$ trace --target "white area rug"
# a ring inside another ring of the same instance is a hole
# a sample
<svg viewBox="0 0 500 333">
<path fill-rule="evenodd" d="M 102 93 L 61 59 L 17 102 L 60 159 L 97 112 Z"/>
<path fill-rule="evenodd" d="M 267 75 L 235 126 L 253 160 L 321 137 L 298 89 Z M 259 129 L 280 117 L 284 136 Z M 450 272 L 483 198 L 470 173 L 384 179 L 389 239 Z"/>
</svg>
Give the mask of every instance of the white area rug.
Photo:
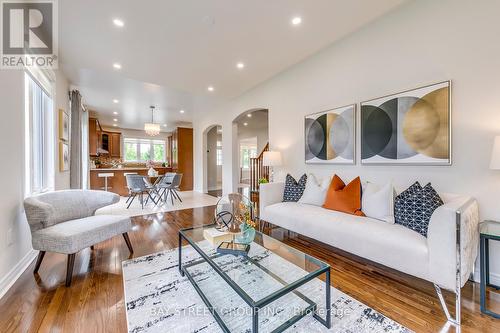
<svg viewBox="0 0 500 333">
<path fill-rule="evenodd" d="M 156 206 L 150 202 L 142 208 L 137 196 L 132 205 L 127 210 L 126 197 L 121 197 L 119 202 L 113 205 L 108 206 L 101 209 L 96 212 L 97 215 L 116 215 L 135 216 L 151 214 L 162 212 L 167 212 L 177 210 L 207 206 L 216 205 L 218 198 L 200 192 L 192 191 L 185 191 L 181 192 L 178 192 L 183 202 L 177 200 L 172 204 L 169 195 L 167 202 Z"/>
<path fill-rule="evenodd" d="M 130 333 L 149 332 L 223 332 L 188 279 L 180 275 L 178 269 L 178 250 L 174 249 L 122 262 L 128 327 Z M 331 291 L 332 311 L 332 328 L 329 330 L 308 314 L 285 332 L 343 332 L 347 333 L 364 332 L 411 332 L 411 331 L 360 302 L 332 287 Z M 189 271 L 215 307 L 223 314 L 224 321 L 232 332 L 251 332 L 251 318 L 248 314 L 249 308 L 241 299 L 217 274 L 207 263 L 190 267 Z M 276 282 L 265 274 L 257 272 L 254 265 L 248 265 L 244 257 L 222 256 L 220 264 L 229 275 L 238 279 L 240 285 L 246 284 L 245 289 L 252 297 L 266 290 L 274 290 Z M 293 309 L 303 308 L 305 302 L 294 294 L 289 294 L 270 305 L 268 310 L 259 315 L 259 332 L 270 332 L 288 319 Z M 249 255 L 255 260 L 268 265 L 270 260 L 275 267 L 290 276 L 303 274 L 302 269 L 292 264 L 264 248 L 252 245 Z M 316 279 L 299 288 L 300 292 L 318 304 L 320 311 L 325 309 L 325 282 Z M 183 249 L 183 265 L 201 258 L 192 247 L 186 245 Z M 202 242 L 198 245 L 212 249 L 208 242 Z"/>
</svg>

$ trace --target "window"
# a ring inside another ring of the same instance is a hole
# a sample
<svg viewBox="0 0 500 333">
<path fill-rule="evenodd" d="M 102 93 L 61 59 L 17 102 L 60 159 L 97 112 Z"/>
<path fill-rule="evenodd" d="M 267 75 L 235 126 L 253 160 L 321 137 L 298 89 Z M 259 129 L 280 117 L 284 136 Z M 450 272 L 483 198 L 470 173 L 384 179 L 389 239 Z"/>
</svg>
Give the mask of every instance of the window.
<svg viewBox="0 0 500 333">
<path fill-rule="evenodd" d="M 166 162 L 166 142 L 162 140 L 136 139 L 138 138 L 125 138 L 124 141 L 125 157 L 125 161 L 132 162 L 144 162 L 150 160 L 157 162 Z"/>
<path fill-rule="evenodd" d="M 248 142 L 249 140 L 246 142 L 242 141 L 240 144 L 240 157 L 241 159 L 240 164 L 243 169 L 249 169 L 250 167 L 250 158 L 255 158 L 257 155 L 257 147 L 256 143 Z"/>
<path fill-rule="evenodd" d="M 25 124 L 26 128 L 25 133 L 26 155 L 26 189 L 27 195 L 44 192 L 53 189 L 54 179 L 54 154 L 53 109 L 52 99 L 39 83 L 32 78 L 27 72 L 25 75 L 25 99 L 26 111 Z"/>
<path fill-rule="evenodd" d="M 221 141 L 217 141 L 216 158 L 216 165 L 218 166 L 222 166 L 222 143 Z"/>
</svg>

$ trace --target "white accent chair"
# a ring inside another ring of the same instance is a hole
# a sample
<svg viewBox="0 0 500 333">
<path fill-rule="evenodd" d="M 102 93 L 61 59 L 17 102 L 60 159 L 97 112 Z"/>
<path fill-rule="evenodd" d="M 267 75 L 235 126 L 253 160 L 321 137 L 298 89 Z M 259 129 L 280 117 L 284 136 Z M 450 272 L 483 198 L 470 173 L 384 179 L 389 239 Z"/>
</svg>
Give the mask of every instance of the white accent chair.
<svg viewBox="0 0 500 333">
<path fill-rule="evenodd" d="M 32 237 L 32 245 L 34 249 L 40 251 L 35 266 L 34 273 L 36 274 L 47 251 L 68 254 L 66 281 L 66 287 L 71 285 L 73 267 L 76 253 L 85 248 L 89 247 L 93 250 L 93 245 L 122 233 L 130 253 L 134 252 L 127 232 L 132 228 L 131 221 L 128 216 L 104 215 L 94 215 L 97 209 L 119 202 L 119 196 L 113 193 L 101 191 L 79 190 L 66 190 L 45 193 L 24 199 L 24 206 Z"/>
<path fill-rule="evenodd" d="M 358 256 L 428 281 L 433 283 L 448 321 L 460 326 L 461 290 L 473 271 L 475 260 L 477 256 L 479 240 L 478 226 L 479 222 L 478 203 L 471 197 L 450 194 L 439 194 L 445 203 L 435 210 L 430 221 L 427 238 L 418 233 L 400 225 L 385 222 L 371 218 L 356 216 L 322 208 L 323 207 L 293 202 L 283 202 L 284 182 L 260 184 L 260 219 Z M 441 288 L 454 292 L 456 296 L 456 310 L 454 319 L 450 314 L 443 299 Z"/>
</svg>

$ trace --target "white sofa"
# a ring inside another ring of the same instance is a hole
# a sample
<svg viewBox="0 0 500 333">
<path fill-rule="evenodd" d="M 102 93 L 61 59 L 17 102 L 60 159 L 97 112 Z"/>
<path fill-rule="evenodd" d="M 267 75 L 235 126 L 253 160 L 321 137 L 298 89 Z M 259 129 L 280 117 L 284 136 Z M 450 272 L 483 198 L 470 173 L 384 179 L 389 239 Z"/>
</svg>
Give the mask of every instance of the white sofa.
<svg viewBox="0 0 500 333">
<path fill-rule="evenodd" d="M 439 297 L 449 321 L 455 324 L 460 324 L 460 290 L 472 272 L 477 254 L 479 239 L 478 226 L 479 218 L 477 201 L 469 197 L 449 194 L 440 194 L 445 204 L 434 211 L 430 221 L 427 238 L 416 232 L 402 226 L 366 217 L 361 217 L 325 209 L 321 207 L 293 202 L 282 202 L 285 183 L 270 183 L 260 185 L 260 218 L 273 224 L 383 265 L 434 283 Z M 456 315 L 453 319 L 449 314 L 442 297 L 440 287 L 453 291 L 456 295 Z M 457 240 L 457 234 L 461 235 Z"/>
</svg>

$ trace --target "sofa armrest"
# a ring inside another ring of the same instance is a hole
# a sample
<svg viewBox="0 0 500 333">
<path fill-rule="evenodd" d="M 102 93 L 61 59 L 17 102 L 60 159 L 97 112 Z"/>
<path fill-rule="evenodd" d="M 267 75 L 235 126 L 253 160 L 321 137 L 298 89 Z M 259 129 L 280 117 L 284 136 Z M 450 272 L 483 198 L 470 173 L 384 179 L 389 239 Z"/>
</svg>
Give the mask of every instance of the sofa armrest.
<svg viewBox="0 0 500 333">
<path fill-rule="evenodd" d="M 283 194 L 285 185 L 284 182 L 274 182 L 268 183 L 260 184 L 259 199 L 259 207 L 261 215 L 261 219 L 266 214 L 262 215 L 264 212 L 266 207 L 273 204 L 277 203 L 282 202 L 283 198 Z"/>
<path fill-rule="evenodd" d="M 44 228 L 46 224 L 50 223 L 51 220 L 54 214 L 54 210 L 53 206 L 47 203 L 43 202 L 39 200 L 35 197 L 29 197 L 24 200 L 24 207 L 27 220 L 31 230 L 33 232 Z"/>
<path fill-rule="evenodd" d="M 432 281 L 444 288 L 455 291 L 457 286 L 457 257 L 458 243 L 460 244 L 460 288 L 465 284 L 473 269 L 478 250 L 479 238 L 478 226 L 479 222 L 479 211 L 477 201 L 470 197 L 458 197 L 435 210 L 431 218 L 428 230 L 427 240 L 429 251 L 429 271 Z M 458 226 L 460 229 L 460 239 L 457 243 Z"/>
<path fill-rule="evenodd" d="M 117 194 L 111 192 L 91 190 L 83 191 L 88 208 L 93 216 L 97 210 L 104 207 L 120 202 L 120 196 Z"/>
</svg>

